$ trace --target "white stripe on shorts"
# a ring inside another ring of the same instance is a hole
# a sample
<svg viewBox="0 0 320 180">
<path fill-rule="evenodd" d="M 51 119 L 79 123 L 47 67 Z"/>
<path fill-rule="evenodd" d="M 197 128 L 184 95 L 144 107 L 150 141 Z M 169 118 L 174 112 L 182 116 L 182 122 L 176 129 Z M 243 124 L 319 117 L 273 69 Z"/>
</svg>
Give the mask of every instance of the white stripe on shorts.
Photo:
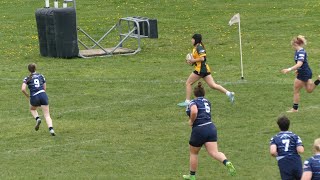
<svg viewBox="0 0 320 180">
<path fill-rule="evenodd" d="M 213 123 L 211 122 L 206 122 L 208 123 L 204 123 L 197 126 L 203 126 Z"/>
<path fill-rule="evenodd" d="M 41 90 L 37 92 L 32 96 L 35 96 L 43 92 L 46 92 L 43 90 Z"/>
</svg>

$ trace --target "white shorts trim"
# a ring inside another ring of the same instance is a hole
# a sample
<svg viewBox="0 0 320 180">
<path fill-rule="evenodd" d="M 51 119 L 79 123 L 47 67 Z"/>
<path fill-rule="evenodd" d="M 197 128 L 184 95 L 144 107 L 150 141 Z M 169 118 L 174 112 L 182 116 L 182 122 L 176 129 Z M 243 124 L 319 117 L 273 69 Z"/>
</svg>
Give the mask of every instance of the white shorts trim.
<svg viewBox="0 0 320 180">
<path fill-rule="evenodd" d="M 41 90 L 37 92 L 32 96 L 35 96 L 41 93 L 45 92 L 45 90 Z"/>
</svg>

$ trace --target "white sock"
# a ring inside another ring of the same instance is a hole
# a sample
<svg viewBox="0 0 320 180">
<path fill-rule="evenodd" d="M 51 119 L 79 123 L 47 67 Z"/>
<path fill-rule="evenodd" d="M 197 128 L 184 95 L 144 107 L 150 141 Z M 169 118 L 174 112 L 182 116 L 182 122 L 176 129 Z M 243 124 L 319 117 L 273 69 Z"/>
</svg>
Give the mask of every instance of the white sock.
<svg viewBox="0 0 320 180">
<path fill-rule="evenodd" d="M 227 96 L 230 96 L 231 94 L 230 90 L 229 92 L 228 90 L 226 93 Z"/>
<path fill-rule="evenodd" d="M 191 101 L 186 99 L 185 102 L 187 103 L 191 103 L 189 102 Z"/>
</svg>

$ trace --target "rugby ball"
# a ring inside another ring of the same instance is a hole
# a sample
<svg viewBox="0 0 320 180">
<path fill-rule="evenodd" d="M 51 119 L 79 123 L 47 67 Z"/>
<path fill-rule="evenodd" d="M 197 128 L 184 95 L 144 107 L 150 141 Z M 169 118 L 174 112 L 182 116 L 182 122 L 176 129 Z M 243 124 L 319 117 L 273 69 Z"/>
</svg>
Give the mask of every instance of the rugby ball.
<svg viewBox="0 0 320 180">
<path fill-rule="evenodd" d="M 190 60 L 194 58 L 193 57 L 191 53 L 188 53 L 186 56 L 186 60 Z"/>
</svg>

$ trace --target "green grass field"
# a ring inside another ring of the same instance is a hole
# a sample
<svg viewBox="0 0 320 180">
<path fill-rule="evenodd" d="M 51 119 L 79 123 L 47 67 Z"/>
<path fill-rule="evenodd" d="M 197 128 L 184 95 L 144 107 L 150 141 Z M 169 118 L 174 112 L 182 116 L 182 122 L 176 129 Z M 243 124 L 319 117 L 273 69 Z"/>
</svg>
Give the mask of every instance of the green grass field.
<svg viewBox="0 0 320 180">
<path fill-rule="evenodd" d="M 142 51 L 135 56 L 116 56 L 108 58 L 78 59 L 57 59 L 40 57 L 34 11 L 43 6 L 45 1 L 31 0 L 27 2 L 20 0 L 15 1 L 4 0 L 0 1 L 0 82 L 2 86 L 0 90 L 1 99 L 0 112 L 0 179 L 137 179 L 141 180 L 160 179 L 182 179 L 182 174 L 188 173 L 189 155 L 188 142 L 191 129 L 188 125 L 184 109 L 175 105 L 186 97 L 184 83 L 193 68 L 184 63 L 185 55 L 191 51 L 191 37 L 195 31 L 203 35 L 207 51 L 208 63 L 214 72 L 213 77 L 220 84 L 236 93 L 236 103 L 232 106 L 225 95 L 206 87 L 207 97 L 212 103 L 212 117 L 218 129 L 219 148 L 234 164 L 238 172 L 237 177 L 229 177 L 224 166 L 208 157 L 205 150 L 201 151 L 199 160 L 198 179 L 227 179 L 260 180 L 280 179 L 276 160 L 269 155 L 269 139 L 278 132 L 276 118 L 291 108 L 294 74 L 282 75 L 279 70 L 293 66 L 293 51 L 290 45 L 291 38 L 299 34 L 307 36 L 309 61 L 315 77 L 319 74 L 320 40 L 318 19 L 320 15 L 320 2 L 316 0 L 303 1 L 227 0 L 208 1 L 192 0 L 127 0 L 93 1 L 77 0 L 77 12 L 78 24 L 97 39 L 121 17 L 132 16 L 144 16 L 158 19 L 159 39 L 143 39 Z M 20 90 L 23 78 L 28 75 L 27 64 L 32 62 L 37 63 L 39 72 L 44 74 L 47 80 L 47 92 L 49 97 L 51 114 L 57 136 L 51 138 L 44 122 L 38 132 L 34 131 L 34 121 L 28 109 L 28 103 Z M 291 120 L 291 130 L 302 137 L 306 151 L 302 156 L 303 160 L 312 155 L 311 148 L 314 139 L 319 137 L 319 89 L 311 94 L 301 92 L 300 112 L 295 114 L 287 114 Z M 241 15 L 241 24 L 245 80 L 240 80 L 240 63 L 238 29 L 236 25 L 229 27 L 227 22 L 238 11 Z"/>
</svg>

